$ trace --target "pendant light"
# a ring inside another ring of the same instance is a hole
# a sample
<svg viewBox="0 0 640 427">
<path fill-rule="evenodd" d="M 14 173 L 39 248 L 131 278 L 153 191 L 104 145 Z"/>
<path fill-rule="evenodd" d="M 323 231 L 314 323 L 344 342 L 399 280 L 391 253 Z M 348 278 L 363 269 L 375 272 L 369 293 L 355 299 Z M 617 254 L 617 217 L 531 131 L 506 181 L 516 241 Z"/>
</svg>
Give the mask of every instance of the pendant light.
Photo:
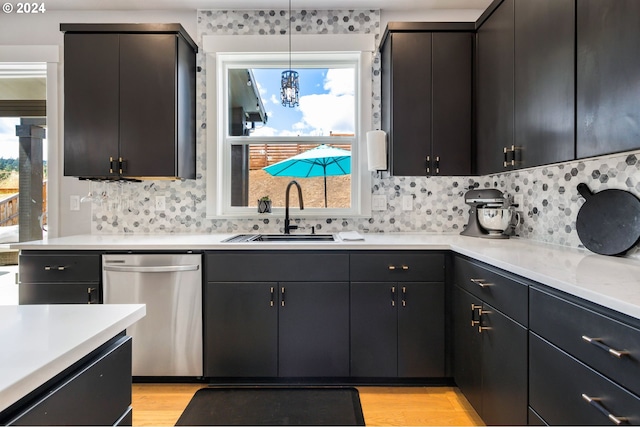
<svg viewBox="0 0 640 427">
<path fill-rule="evenodd" d="M 282 72 L 281 79 L 281 101 L 283 106 L 292 108 L 299 105 L 299 79 L 298 72 L 291 70 L 291 23 L 292 19 L 291 10 L 291 0 L 289 0 L 289 24 L 288 28 L 289 46 L 289 69 Z"/>
</svg>

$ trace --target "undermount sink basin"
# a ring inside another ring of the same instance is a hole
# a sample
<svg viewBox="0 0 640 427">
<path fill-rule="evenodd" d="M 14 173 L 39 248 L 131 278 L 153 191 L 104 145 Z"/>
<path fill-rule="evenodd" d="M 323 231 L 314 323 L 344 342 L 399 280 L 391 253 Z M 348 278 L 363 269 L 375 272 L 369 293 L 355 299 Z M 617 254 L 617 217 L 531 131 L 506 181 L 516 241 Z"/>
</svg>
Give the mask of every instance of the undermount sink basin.
<svg viewBox="0 0 640 427">
<path fill-rule="evenodd" d="M 334 234 L 287 234 L 289 235 L 281 234 L 240 234 L 224 240 L 222 242 L 235 242 L 233 243 L 242 242 L 332 242 L 336 241 Z"/>
</svg>

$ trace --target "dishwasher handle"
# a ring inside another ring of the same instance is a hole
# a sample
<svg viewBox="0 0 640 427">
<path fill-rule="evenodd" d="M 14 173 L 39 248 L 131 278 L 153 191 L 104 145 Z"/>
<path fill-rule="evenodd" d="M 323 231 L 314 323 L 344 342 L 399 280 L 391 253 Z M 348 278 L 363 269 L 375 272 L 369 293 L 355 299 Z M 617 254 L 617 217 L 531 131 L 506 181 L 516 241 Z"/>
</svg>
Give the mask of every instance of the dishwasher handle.
<svg viewBox="0 0 640 427">
<path fill-rule="evenodd" d="M 192 265 L 175 265 L 153 266 L 134 266 L 112 265 L 103 265 L 103 271 L 128 272 L 153 273 L 181 272 L 188 271 L 197 271 L 201 267 L 197 264 Z"/>
</svg>

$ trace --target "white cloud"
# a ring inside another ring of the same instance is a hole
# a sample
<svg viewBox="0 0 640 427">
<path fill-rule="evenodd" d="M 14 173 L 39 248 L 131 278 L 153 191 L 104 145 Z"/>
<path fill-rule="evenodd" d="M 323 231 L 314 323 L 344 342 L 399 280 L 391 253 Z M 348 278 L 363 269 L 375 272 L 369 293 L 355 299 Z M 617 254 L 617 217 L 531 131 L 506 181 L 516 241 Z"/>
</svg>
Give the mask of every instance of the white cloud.
<svg viewBox="0 0 640 427">
<path fill-rule="evenodd" d="M 329 94 L 336 96 L 349 95 L 353 96 L 355 93 L 355 69 L 329 69 L 326 75 L 324 85 L 324 89 L 329 91 Z"/>
<path fill-rule="evenodd" d="M 300 109 L 303 114 L 303 120 L 307 128 L 312 130 L 307 135 L 323 135 L 328 136 L 330 132 L 337 133 L 353 133 L 355 128 L 354 117 L 354 110 L 355 100 L 353 95 L 346 95 L 338 96 L 330 94 L 301 96 L 300 100 Z"/>
<path fill-rule="evenodd" d="M 280 100 L 275 94 L 272 94 L 270 98 L 271 103 L 279 105 L 281 101 Z"/>
</svg>

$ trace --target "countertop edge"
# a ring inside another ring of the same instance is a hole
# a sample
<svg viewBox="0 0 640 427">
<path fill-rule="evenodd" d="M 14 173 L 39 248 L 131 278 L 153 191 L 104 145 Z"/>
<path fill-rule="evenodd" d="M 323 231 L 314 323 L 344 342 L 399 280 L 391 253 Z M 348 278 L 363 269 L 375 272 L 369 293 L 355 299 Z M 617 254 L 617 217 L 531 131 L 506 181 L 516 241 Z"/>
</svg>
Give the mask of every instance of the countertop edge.
<svg viewBox="0 0 640 427">
<path fill-rule="evenodd" d="M 118 313 L 118 318 L 101 327 L 89 338 L 75 344 L 53 358 L 46 359 L 46 354 L 42 364 L 31 372 L 11 384 L 6 385 L 0 383 L 0 404 L 0 411 L 4 410 L 60 373 L 107 342 L 146 315 L 146 306 L 142 304 L 130 304 L 127 311 L 124 315 Z M 35 306 L 17 306 L 20 307 L 33 307 L 44 308 L 48 305 L 39 305 Z M 57 305 L 58 309 L 63 309 L 64 305 Z M 94 305 L 85 307 L 100 307 Z"/>
</svg>

